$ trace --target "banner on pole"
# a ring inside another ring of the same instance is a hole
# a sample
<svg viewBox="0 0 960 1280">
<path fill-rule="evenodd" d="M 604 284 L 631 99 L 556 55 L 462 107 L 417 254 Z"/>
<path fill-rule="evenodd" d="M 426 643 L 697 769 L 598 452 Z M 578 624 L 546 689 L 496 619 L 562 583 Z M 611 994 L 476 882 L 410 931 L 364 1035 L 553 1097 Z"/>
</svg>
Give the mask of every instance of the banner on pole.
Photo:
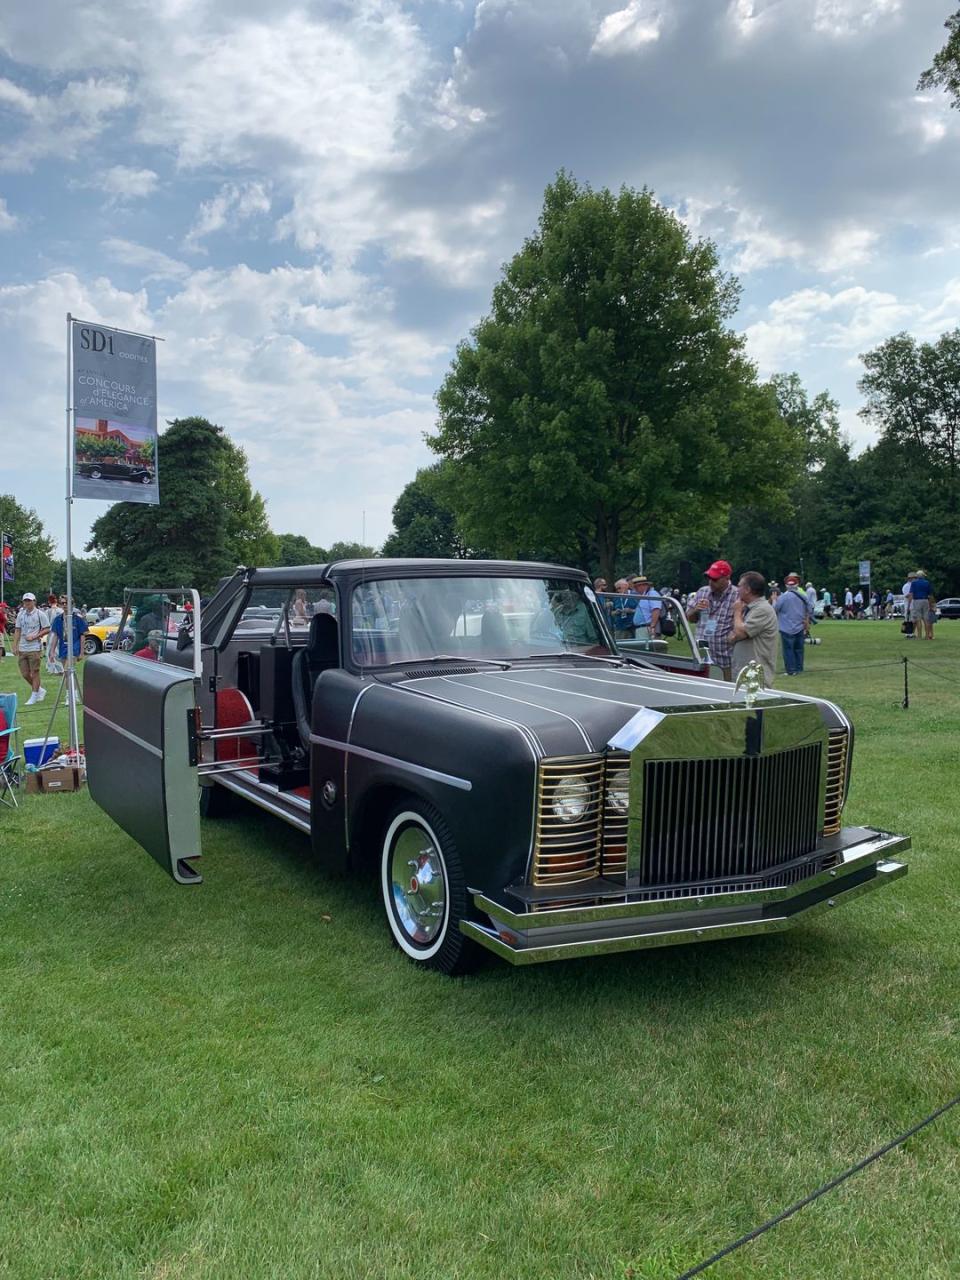
<svg viewBox="0 0 960 1280">
<path fill-rule="evenodd" d="M 15 581 L 15 570 L 13 546 L 11 536 L 5 533 L 2 536 L 2 581 L 11 583 Z"/>
<path fill-rule="evenodd" d="M 861 560 L 859 563 L 859 581 L 861 585 L 869 584 L 871 577 L 871 562 L 868 560 Z"/>
<path fill-rule="evenodd" d="M 74 415 L 72 497 L 156 504 L 160 503 L 157 458 L 156 367 L 155 340 L 105 327 L 73 321 L 72 348 L 72 388 Z"/>
</svg>

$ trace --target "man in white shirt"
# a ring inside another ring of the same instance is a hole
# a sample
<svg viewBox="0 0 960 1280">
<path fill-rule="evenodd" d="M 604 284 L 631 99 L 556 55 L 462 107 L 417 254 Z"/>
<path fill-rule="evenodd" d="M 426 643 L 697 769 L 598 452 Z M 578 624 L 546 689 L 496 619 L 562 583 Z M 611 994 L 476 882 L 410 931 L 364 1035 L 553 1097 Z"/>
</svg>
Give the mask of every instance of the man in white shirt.
<svg viewBox="0 0 960 1280">
<path fill-rule="evenodd" d="M 28 592 L 22 597 L 22 607 L 17 615 L 13 643 L 13 654 L 17 656 L 20 673 L 31 688 L 32 692 L 25 705 L 32 705 L 43 700 L 47 694 L 40 684 L 41 656 L 45 637 L 49 634 L 49 624 L 46 614 L 38 609 L 35 594 Z"/>
<path fill-rule="evenodd" d="M 817 602 L 817 593 L 816 589 L 811 582 L 807 582 L 805 589 L 805 594 L 812 619 L 814 608 Z"/>
</svg>

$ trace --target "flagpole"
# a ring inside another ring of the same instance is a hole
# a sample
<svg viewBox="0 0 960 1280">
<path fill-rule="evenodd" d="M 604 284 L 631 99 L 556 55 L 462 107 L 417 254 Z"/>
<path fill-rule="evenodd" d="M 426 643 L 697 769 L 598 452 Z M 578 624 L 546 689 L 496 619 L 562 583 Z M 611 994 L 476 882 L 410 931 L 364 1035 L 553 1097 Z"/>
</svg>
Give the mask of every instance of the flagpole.
<svg viewBox="0 0 960 1280">
<path fill-rule="evenodd" d="M 63 621 L 66 646 L 66 663 L 65 667 L 70 744 L 73 755 L 72 763 L 79 764 L 79 737 L 77 717 L 77 696 L 74 653 L 73 622 L 72 551 L 72 470 L 73 459 L 72 418 L 72 315 L 68 312 L 66 316 L 67 349 L 66 358 L 66 465 L 65 469 L 66 535 L 66 609 Z"/>
</svg>

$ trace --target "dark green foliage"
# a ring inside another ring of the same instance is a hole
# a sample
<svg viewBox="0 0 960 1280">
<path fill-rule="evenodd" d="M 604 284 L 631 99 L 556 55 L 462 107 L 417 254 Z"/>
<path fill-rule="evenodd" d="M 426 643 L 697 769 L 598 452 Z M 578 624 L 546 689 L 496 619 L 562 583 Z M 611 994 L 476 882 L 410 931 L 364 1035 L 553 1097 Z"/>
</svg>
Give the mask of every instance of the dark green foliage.
<svg viewBox="0 0 960 1280">
<path fill-rule="evenodd" d="M 442 464 L 419 470 L 414 480 L 405 487 L 393 507 L 393 531 L 384 544 L 381 554 L 388 557 L 439 558 L 474 558 L 458 530 L 455 515 L 444 505 L 439 474 Z"/>
<path fill-rule="evenodd" d="M 917 88 L 921 91 L 940 88 L 950 94 L 952 107 L 960 107 L 960 9 L 946 20 L 944 25 L 948 32 L 948 39 L 944 46 L 934 57 L 932 65 L 921 75 Z"/>
<path fill-rule="evenodd" d="M 275 564 L 279 566 L 293 566 L 317 564 L 323 563 L 326 559 L 326 552 L 320 547 L 314 545 L 303 535 L 286 533 L 277 535 L 278 552 Z"/>
<path fill-rule="evenodd" d="M 125 565 L 128 584 L 190 585 L 206 591 L 239 563 L 272 564 L 277 556 L 276 537 L 269 531 L 263 499 L 250 485 L 245 454 L 216 426 L 202 418 L 194 417 L 174 421 L 159 439 L 160 507 L 119 502 L 95 522 L 87 549 L 114 556 Z"/>
<path fill-rule="evenodd" d="M 117 605 L 122 602 L 124 587 L 137 585 L 131 578 L 121 562 L 111 555 L 97 555 L 86 557 L 74 557 L 72 563 L 72 577 L 74 600 L 81 605 Z M 52 578 L 54 590 L 59 593 L 66 590 L 66 562 L 61 560 L 55 563 Z"/>
<path fill-rule="evenodd" d="M 325 552 L 325 557 L 330 563 L 338 560 L 359 559 L 367 559 L 376 557 L 376 551 L 373 547 L 360 543 L 345 541 L 337 541 Z"/>
<path fill-rule="evenodd" d="M 594 555 L 604 576 L 612 576 L 620 548 L 669 536 L 675 529 L 713 538 L 722 530 L 729 505 L 744 488 L 746 473 L 753 502 L 773 510 L 782 502 L 781 476 L 794 468 L 793 436 L 780 420 L 771 390 L 758 385 L 739 336 L 726 326 L 737 305 L 738 285 L 719 270 L 713 245 L 692 240 L 684 225 L 644 191 L 592 191 L 562 172 L 546 191 L 538 229 L 508 265 L 493 292 L 491 313 L 461 345 L 437 397 L 440 421 L 430 445 L 449 465 L 443 490 L 467 537 L 509 557 L 541 547 Z"/>
<path fill-rule="evenodd" d="M 84 433 L 77 435 L 75 447 L 76 456 L 83 459 L 104 459 L 121 457 L 126 454 L 128 446 L 126 442 L 120 439 L 103 436 L 97 436 Z"/>
<path fill-rule="evenodd" d="M 15 582 L 4 584 L 4 598 L 9 601 L 18 600 L 25 591 L 33 591 L 38 597 L 46 594 L 53 578 L 53 541 L 45 532 L 41 520 L 34 510 L 22 507 L 11 494 L 0 494 L 0 531 L 10 536 L 13 545 L 15 565 Z"/>
</svg>

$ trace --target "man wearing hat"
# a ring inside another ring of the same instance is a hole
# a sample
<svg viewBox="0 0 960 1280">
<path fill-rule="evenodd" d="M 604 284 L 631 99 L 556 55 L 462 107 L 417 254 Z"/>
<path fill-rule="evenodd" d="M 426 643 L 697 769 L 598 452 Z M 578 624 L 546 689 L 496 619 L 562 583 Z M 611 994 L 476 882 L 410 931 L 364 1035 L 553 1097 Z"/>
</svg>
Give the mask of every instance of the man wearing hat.
<svg viewBox="0 0 960 1280">
<path fill-rule="evenodd" d="M 732 630 L 734 605 L 738 597 L 738 588 L 732 584 L 732 566 L 724 560 L 717 560 L 704 572 L 710 584 L 699 589 L 692 600 L 688 602 L 687 619 L 697 623 L 696 638 L 699 644 L 707 648 L 712 663 L 720 668 L 724 680 L 730 681 L 732 677 L 732 654 L 729 637 Z"/>
<path fill-rule="evenodd" d="M 633 616 L 633 626 L 647 628 L 650 639 L 656 636 L 662 608 L 662 597 L 645 575 L 636 575 L 631 580 L 631 585 L 637 594 L 636 604 Z"/>
<path fill-rule="evenodd" d="M 47 691 L 41 687 L 40 678 L 41 657 L 44 639 L 50 633 L 47 615 L 38 609 L 35 595 L 29 591 L 22 596 L 22 607 L 18 613 L 16 619 L 12 650 L 18 661 L 20 673 L 31 688 L 31 694 L 24 705 L 32 705 L 44 700 Z"/>
<path fill-rule="evenodd" d="M 151 629 L 146 636 L 147 643 L 132 655 L 136 657 L 153 661 L 159 661 L 160 652 L 164 637 L 164 633 L 158 629 Z"/>
<path fill-rule="evenodd" d="M 802 673 L 804 665 L 804 640 L 809 631 L 811 612 L 806 598 L 800 588 L 799 574 L 791 573 L 785 577 L 785 591 L 775 600 L 774 607 L 778 620 L 786 676 L 794 676 Z"/>
</svg>

